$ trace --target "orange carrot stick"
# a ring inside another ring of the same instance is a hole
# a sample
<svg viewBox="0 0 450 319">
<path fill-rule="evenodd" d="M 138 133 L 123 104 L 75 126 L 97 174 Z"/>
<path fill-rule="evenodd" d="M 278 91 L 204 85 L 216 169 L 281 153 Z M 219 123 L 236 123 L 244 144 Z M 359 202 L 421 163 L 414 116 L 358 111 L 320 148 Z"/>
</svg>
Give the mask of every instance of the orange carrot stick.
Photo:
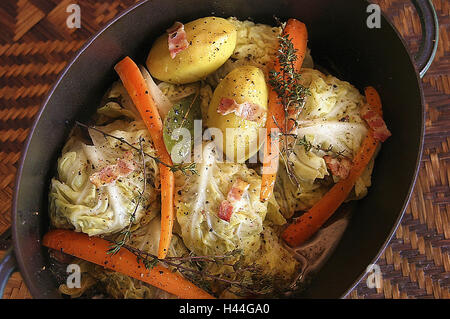
<svg viewBox="0 0 450 319">
<path fill-rule="evenodd" d="M 322 226 L 333 214 L 345 200 L 353 188 L 356 182 L 371 159 L 373 157 L 379 143 L 374 137 L 371 129 L 368 133 L 360 149 L 353 160 L 352 167 L 347 178 L 341 180 L 337 183 L 307 212 L 302 215 L 292 224 L 287 227 L 282 234 L 282 238 L 292 247 L 302 244 L 318 231 Z M 373 110 L 381 114 L 381 100 L 376 90 L 372 87 L 367 87 L 365 91 L 367 102 L 371 105 Z"/>
<path fill-rule="evenodd" d="M 374 87 L 369 86 L 364 89 L 367 103 L 370 105 L 372 110 L 376 112 L 382 116 L 383 114 L 382 108 L 381 99 L 378 93 L 375 89 Z"/>
<path fill-rule="evenodd" d="M 214 299 L 214 297 L 190 282 L 180 275 L 161 265 L 156 265 L 151 269 L 147 269 L 142 262 L 138 262 L 136 255 L 126 249 L 121 249 L 117 254 L 108 254 L 107 252 L 110 247 L 111 243 L 98 237 L 89 237 L 88 235 L 68 230 L 57 229 L 51 231 L 44 235 L 42 244 L 47 247 L 82 259 L 121 273 L 147 283 L 184 299 Z"/>
<path fill-rule="evenodd" d="M 284 109 L 280 99 L 275 91 L 271 88 L 269 92 L 268 113 L 267 112 L 266 132 L 267 138 L 264 150 L 263 171 L 260 198 L 261 202 L 267 201 L 272 195 L 279 163 L 279 129 L 276 123 L 284 123 Z M 288 34 L 291 41 L 296 51 L 297 58 L 294 64 L 295 71 L 299 72 L 306 53 L 307 43 L 307 30 L 305 25 L 301 22 L 295 19 L 289 19 L 283 31 L 284 35 Z M 280 66 L 277 58 L 274 65 L 274 70 L 280 73 Z"/>
<path fill-rule="evenodd" d="M 308 34 L 307 29 L 305 24 L 295 19 L 289 19 L 286 24 L 285 29 L 284 27 L 283 33 L 288 35 L 295 49 L 297 50 L 296 53 L 297 58 L 294 64 L 295 71 L 300 72 L 301 67 L 306 54 Z M 280 69 L 275 69 L 278 71 Z"/>
<path fill-rule="evenodd" d="M 159 164 L 161 185 L 161 232 L 158 253 L 158 258 L 164 258 L 167 254 L 171 242 L 174 217 L 173 199 L 175 186 L 174 175 L 169 166 L 174 165 L 164 143 L 163 136 L 163 124 L 157 108 L 147 86 L 144 78 L 138 67 L 129 57 L 126 57 L 115 65 L 115 69 L 121 79 L 124 86 L 140 114 L 150 133 L 154 146 L 161 161 L 166 165 Z"/>
</svg>

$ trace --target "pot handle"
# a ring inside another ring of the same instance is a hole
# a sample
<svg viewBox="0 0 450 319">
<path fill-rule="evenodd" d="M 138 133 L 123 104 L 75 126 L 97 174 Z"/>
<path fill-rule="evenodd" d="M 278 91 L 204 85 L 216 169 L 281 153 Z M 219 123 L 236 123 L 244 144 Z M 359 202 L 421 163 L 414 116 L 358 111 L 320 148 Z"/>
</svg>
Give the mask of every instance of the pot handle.
<svg viewBox="0 0 450 319">
<path fill-rule="evenodd" d="M 17 265 L 15 256 L 12 247 L 9 247 L 6 252 L 3 258 L 0 262 L 0 300 L 3 296 L 4 290 L 9 279 L 13 272 L 17 271 Z M 10 229 L 6 230 L 0 237 L 0 248 L 5 248 L 3 242 L 8 242 L 10 235 Z"/>
<path fill-rule="evenodd" d="M 15 272 L 17 268 L 16 265 L 16 261 L 12 247 L 8 249 L 8 250 L 1 261 L 0 262 L 0 300 L 3 296 L 4 290 L 9 279 L 13 272 Z"/>
<path fill-rule="evenodd" d="M 411 0 L 419 16 L 421 22 L 422 38 L 419 51 L 414 57 L 416 66 L 419 72 L 420 78 L 424 78 L 423 77 L 431 65 L 437 50 L 439 38 L 439 25 L 436 11 L 431 0 Z"/>
</svg>

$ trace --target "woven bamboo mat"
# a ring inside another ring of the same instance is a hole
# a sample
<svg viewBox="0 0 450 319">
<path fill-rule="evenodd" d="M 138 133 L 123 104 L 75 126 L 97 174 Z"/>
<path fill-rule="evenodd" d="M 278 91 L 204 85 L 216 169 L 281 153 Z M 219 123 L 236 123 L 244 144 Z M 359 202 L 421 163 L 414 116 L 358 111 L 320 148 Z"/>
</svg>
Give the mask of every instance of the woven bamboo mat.
<svg viewBox="0 0 450 319">
<path fill-rule="evenodd" d="M 425 146 L 418 180 L 401 225 L 378 263 L 382 272 L 382 289 L 369 289 L 364 279 L 348 298 L 450 298 L 450 228 L 449 224 L 450 202 L 450 43 L 449 35 L 450 15 L 450 2 L 446 0 L 434 0 L 440 23 L 440 41 L 435 61 L 423 80 L 427 113 Z M 5 0 L 0 3 L 0 92 L 0 234 L 9 227 L 11 204 L 15 176 L 22 146 L 33 120 L 46 93 L 71 57 L 91 35 L 119 13 L 133 4 L 136 0 L 81 0 L 76 2 L 81 6 L 82 29 L 68 29 L 65 24 L 67 16 L 66 9 L 73 0 Z M 412 4 L 405 0 L 376 0 L 406 40 L 411 53 L 417 51 L 420 41 L 420 22 Z M 29 293 L 19 274 L 14 274 L 5 291 L 4 298 L 30 298 Z"/>
</svg>

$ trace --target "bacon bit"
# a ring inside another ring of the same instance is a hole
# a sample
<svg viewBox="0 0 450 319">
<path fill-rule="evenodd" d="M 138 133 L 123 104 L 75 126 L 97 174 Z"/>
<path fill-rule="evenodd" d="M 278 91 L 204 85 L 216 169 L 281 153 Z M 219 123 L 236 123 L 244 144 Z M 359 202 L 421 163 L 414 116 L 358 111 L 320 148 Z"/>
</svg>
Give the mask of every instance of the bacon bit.
<svg viewBox="0 0 450 319">
<path fill-rule="evenodd" d="M 175 22 L 173 26 L 166 30 L 168 34 L 168 45 L 171 58 L 174 59 L 177 54 L 182 51 L 186 49 L 189 45 L 188 41 L 187 40 L 186 33 L 184 29 L 184 25 L 180 22 Z"/>
<path fill-rule="evenodd" d="M 325 161 L 327 166 L 330 170 L 332 174 L 333 175 L 339 177 L 343 179 L 347 178 L 348 175 L 350 171 L 352 165 L 350 160 L 346 158 L 334 158 L 330 156 L 327 155 L 323 157 Z"/>
<path fill-rule="evenodd" d="M 360 112 L 361 117 L 366 121 L 370 128 L 373 132 L 375 139 L 381 142 L 383 142 L 392 135 L 388 129 L 383 119 L 380 114 L 371 109 L 369 105 L 365 104 L 362 108 Z"/>
<path fill-rule="evenodd" d="M 233 203 L 238 201 L 241 200 L 242 196 L 247 189 L 248 191 L 249 185 L 250 184 L 240 179 L 237 179 L 233 184 L 227 196 L 227 200 Z"/>
<path fill-rule="evenodd" d="M 239 104 L 233 99 L 229 98 L 222 98 L 220 102 L 218 107 L 217 112 L 223 115 L 226 115 L 234 112 L 238 116 L 244 119 L 255 122 L 261 123 L 264 119 L 265 110 L 257 104 L 248 102 L 246 102 Z"/>
<path fill-rule="evenodd" d="M 221 202 L 219 209 L 218 217 L 221 219 L 226 221 L 229 222 L 233 212 L 233 205 L 227 200 L 225 200 Z"/>
<path fill-rule="evenodd" d="M 227 195 L 227 199 L 220 204 L 219 211 L 218 215 L 221 219 L 229 222 L 234 209 L 233 205 L 242 199 L 242 196 L 246 190 L 247 191 L 249 187 L 249 183 L 246 182 L 238 178 L 233 184 L 230 190 Z"/>
<path fill-rule="evenodd" d="M 103 186 L 111 184 L 120 177 L 124 177 L 128 175 L 136 169 L 136 164 L 133 160 L 133 156 L 131 152 L 126 152 L 123 159 L 118 159 L 117 163 L 115 164 L 108 165 L 98 172 L 93 173 L 90 177 L 90 182 L 97 187 Z"/>
</svg>

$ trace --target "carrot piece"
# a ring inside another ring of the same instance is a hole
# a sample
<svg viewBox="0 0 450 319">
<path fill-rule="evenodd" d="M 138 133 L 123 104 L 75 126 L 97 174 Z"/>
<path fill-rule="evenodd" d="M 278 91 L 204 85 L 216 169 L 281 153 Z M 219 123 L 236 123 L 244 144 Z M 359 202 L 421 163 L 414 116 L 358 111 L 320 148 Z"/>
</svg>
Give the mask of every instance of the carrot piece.
<svg viewBox="0 0 450 319">
<path fill-rule="evenodd" d="M 375 112 L 382 116 L 383 114 L 382 108 L 381 99 L 378 93 L 374 87 L 369 86 L 364 89 L 365 93 L 366 100 L 373 110 Z"/>
<path fill-rule="evenodd" d="M 161 161 L 170 166 L 173 165 L 171 157 L 166 148 L 163 138 L 163 124 L 154 101 L 150 94 L 144 78 L 138 67 L 129 57 L 126 57 L 115 65 L 115 69 L 122 81 L 125 88 L 139 112 L 150 133 L 154 146 Z M 174 204 L 173 200 L 175 184 L 173 173 L 167 165 L 159 164 L 161 185 L 161 232 L 158 253 L 158 258 L 164 258 L 167 254 L 172 236 L 172 231 L 174 219 Z"/>
<path fill-rule="evenodd" d="M 331 188 L 320 201 L 315 204 L 311 209 L 302 215 L 293 223 L 286 228 L 282 233 L 282 237 L 292 248 L 303 243 L 319 230 L 322 226 L 333 214 L 345 200 L 353 188 L 356 182 L 371 159 L 373 157 L 379 143 L 374 137 L 372 130 L 369 130 L 368 134 L 363 143 L 360 149 L 354 158 L 348 177 L 346 179 L 342 179 Z M 381 112 L 381 99 L 376 91 L 372 86 L 365 89 L 366 98 L 368 103 L 373 103 L 372 108 L 377 112 Z"/>
<path fill-rule="evenodd" d="M 273 89 L 270 87 L 269 96 L 268 109 L 266 127 L 266 131 L 267 139 L 264 148 L 263 173 L 262 177 L 260 199 L 261 203 L 267 201 L 272 195 L 279 163 L 279 138 L 271 138 L 279 135 L 279 129 L 275 123 L 283 123 L 285 114 L 281 100 Z M 289 19 L 283 31 L 284 35 L 288 34 L 291 41 L 296 51 L 297 58 L 294 65 L 295 70 L 299 72 L 306 53 L 307 43 L 307 30 L 305 24 L 295 19 Z M 274 70 L 280 73 L 280 66 L 277 58 L 274 65 Z"/>
<path fill-rule="evenodd" d="M 155 265 L 152 269 L 147 269 L 142 262 L 138 261 L 136 255 L 126 249 L 122 249 L 115 255 L 107 253 L 111 243 L 99 237 L 90 237 L 85 234 L 76 232 L 69 230 L 58 229 L 49 231 L 43 238 L 42 243 L 44 246 L 82 259 L 121 273 L 147 283 L 184 299 L 216 299 L 203 290 L 193 284 L 180 275 L 161 265 Z"/>
<path fill-rule="evenodd" d="M 168 252 L 170 245 L 172 237 L 172 232 L 174 221 L 174 205 L 173 207 L 175 184 L 175 180 L 173 172 L 167 166 L 159 165 L 160 170 L 161 188 L 161 232 L 159 245 L 158 250 L 158 258 L 165 258 Z"/>
<path fill-rule="evenodd" d="M 305 24 L 295 19 L 289 19 L 287 22 L 283 32 L 285 35 L 288 34 L 292 43 L 294 47 L 297 51 L 296 52 L 297 58 L 294 64 L 295 71 L 299 73 L 306 53 L 308 36 L 307 29 Z"/>
</svg>

